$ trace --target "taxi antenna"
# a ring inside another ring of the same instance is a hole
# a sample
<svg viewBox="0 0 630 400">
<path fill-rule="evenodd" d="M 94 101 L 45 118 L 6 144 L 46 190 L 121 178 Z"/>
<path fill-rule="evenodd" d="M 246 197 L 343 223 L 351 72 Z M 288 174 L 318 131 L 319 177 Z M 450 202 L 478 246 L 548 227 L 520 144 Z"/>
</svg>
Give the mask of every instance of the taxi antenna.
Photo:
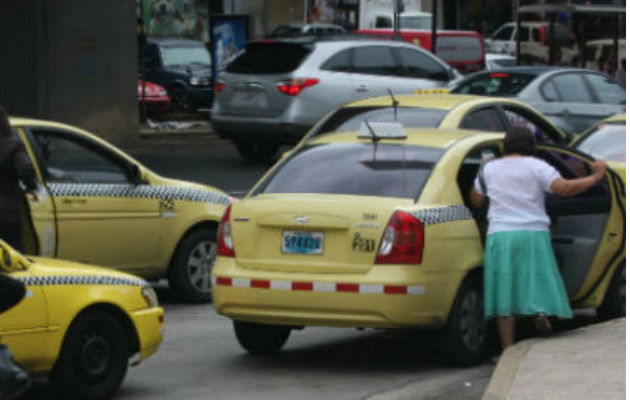
<svg viewBox="0 0 630 400">
<path fill-rule="evenodd" d="M 392 100 L 392 106 L 394 109 L 394 121 L 397 122 L 397 110 L 399 103 L 399 102 L 395 97 L 391 89 L 389 88 L 387 88 L 387 90 Z"/>
</svg>

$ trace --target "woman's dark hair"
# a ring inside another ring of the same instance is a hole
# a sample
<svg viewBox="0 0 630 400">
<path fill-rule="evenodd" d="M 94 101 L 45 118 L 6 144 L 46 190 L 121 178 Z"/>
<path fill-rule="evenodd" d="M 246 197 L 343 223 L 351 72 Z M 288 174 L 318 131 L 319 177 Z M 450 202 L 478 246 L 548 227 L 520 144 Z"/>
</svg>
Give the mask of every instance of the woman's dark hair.
<svg viewBox="0 0 630 400">
<path fill-rule="evenodd" d="M 506 132 L 503 144 L 504 144 L 504 154 L 507 155 L 513 154 L 528 155 L 533 155 L 536 150 L 535 137 L 528 128 L 511 126 Z"/>
<path fill-rule="evenodd" d="M 13 136 L 11 129 L 9 124 L 8 115 L 5 110 L 1 105 L 0 108 L 0 140 L 12 138 Z"/>
</svg>

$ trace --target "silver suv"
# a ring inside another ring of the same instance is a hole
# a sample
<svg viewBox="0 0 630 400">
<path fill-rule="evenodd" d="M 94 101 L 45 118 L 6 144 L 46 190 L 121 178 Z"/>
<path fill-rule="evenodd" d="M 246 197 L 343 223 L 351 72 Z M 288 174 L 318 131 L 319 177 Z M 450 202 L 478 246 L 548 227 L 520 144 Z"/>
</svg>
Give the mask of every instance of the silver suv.
<svg viewBox="0 0 630 400">
<path fill-rule="evenodd" d="M 412 93 L 418 89 L 445 87 L 449 81 L 459 76 L 454 70 L 438 58 L 414 45 L 405 42 L 374 39 L 328 37 L 324 38 L 292 38 L 249 42 L 242 53 L 234 59 L 220 75 L 215 87 L 215 97 L 211 118 L 214 129 L 222 137 L 233 141 L 241 155 L 250 161 L 262 161 L 270 159 L 281 145 L 293 145 L 324 115 L 339 105 L 362 98 L 387 94 L 389 89 L 394 93 Z"/>
</svg>

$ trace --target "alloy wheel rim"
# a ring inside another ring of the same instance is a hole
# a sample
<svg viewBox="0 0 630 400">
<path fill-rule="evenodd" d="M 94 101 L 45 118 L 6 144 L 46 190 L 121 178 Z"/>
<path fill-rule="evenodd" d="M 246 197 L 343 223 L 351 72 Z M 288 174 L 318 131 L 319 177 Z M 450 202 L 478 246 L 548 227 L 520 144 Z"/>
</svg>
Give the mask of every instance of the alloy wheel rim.
<svg viewBox="0 0 630 400">
<path fill-rule="evenodd" d="M 484 333 L 483 310 L 481 306 L 481 299 L 478 293 L 473 291 L 467 292 L 462 300 L 460 311 L 460 332 L 463 343 L 471 350 L 476 350 L 482 345 L 484 337 Z"/>
<path fill-rule="evenodd" d="M 209 293 L 211 290 L 210 275 L 216 256 L 216 245 L 214 242 L 207 240 L 199 243 L 194 247 L 189 256 L 187 264 L 187 270 L 189 279 L 192 286 L 198 291 L 204 293 Z"/>
</svg>

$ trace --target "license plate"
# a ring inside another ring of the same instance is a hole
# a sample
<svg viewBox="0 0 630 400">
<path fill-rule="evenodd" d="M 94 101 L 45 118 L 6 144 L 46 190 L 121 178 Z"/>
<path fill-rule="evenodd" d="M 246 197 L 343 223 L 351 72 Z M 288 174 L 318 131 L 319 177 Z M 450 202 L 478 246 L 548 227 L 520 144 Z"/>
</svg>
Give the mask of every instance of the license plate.
<svg viewBox="0 0 630 400">
<path fill-rule="evenodd" d="M 297 231 L 292 230 L 288 231 L 283 231 L 282 244 L 282 252 L 290 254 L 322 254 L 323 250 L 323 242 L 324 236 L 323 232 L 307 231 Z"/>
<path fill-rule="evenodd" d="M 233 95 L 231 102 L 231 106 L 240 107 L 247 107 L 266 108 L 268 105 L 267 99 L 265 93 L 259 91 L 247 90 L 237 90 Z"/>
</svg>

